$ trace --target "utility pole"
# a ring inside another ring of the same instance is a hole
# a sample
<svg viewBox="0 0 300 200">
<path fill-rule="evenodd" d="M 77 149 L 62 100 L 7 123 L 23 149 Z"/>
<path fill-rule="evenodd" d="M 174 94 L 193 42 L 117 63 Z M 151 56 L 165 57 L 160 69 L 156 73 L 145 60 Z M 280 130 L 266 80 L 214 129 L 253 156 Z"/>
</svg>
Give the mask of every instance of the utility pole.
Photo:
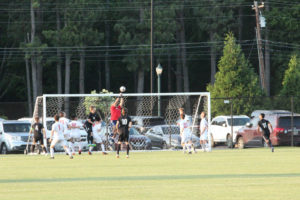
<svg viewBox="0 0 300 200">
<path fill-rule="evenodd" d="M 257 45 L 259 60 L 259 67 L 260 79 L 261 87 L 264 91 L 268 91 L 267 90 L 265 82 L 265 72 L 264 61 L 262 49 L 261 29 L 260 25 L 259 14 L 259 9 L 263 8 L 264 7 L 264 3 L 263 3 L 260 5 L 258 5 L 257 1 L 254 1 L 254 5 L 252 7 L 253 10 L 255 10 L 256 18 L 256 31 Z"/>
<path fill-rule="evenodd" d="M 154 30 L 153 26 L 154 14 L 154 4 L 153 0 L 151 0 L 151 26 L 150 43 L 150 74 L 151 72 L 150 77 L 150 93 L 153 93 L 153 68 L 154 64 L 153 61 L 154 63 L 153 54 L 153 40 Z"/>
</svg>

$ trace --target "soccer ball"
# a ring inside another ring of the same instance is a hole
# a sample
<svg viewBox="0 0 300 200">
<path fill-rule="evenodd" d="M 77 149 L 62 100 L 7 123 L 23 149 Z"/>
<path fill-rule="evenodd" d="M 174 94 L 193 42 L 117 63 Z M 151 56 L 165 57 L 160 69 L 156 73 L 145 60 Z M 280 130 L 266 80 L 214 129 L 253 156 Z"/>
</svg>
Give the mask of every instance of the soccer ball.
<svg viewBox="0 0 300 200">
<path fill-rule="evenodd" d="M 125 86 L 121 86 L 120 88 L 120 92 L 125 92 L 126 91 L 126 87 Z"/>
</svg>

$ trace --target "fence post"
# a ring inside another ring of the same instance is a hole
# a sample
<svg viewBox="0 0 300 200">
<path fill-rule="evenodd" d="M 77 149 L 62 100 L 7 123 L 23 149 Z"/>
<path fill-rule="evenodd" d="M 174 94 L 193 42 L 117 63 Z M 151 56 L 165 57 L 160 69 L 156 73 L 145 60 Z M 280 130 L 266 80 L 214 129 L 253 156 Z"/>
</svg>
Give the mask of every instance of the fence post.
<svg viewBox="0 0 300 200">
<path fill-rule="evenodd" d="M 230 148 L 233 148 L 233 143 L 234 145 L 233 140 L 233 97 L 231 100 L 231 141 Z"/>
<path fill-rule="evenodd" d="M 291 145 L 293 148 L 294 144 L 294 104 L 293 106 L 294 102 L 293 95 L 291 98 L 291 113 L 292 111 L 291 120 Z"/>
</svg>

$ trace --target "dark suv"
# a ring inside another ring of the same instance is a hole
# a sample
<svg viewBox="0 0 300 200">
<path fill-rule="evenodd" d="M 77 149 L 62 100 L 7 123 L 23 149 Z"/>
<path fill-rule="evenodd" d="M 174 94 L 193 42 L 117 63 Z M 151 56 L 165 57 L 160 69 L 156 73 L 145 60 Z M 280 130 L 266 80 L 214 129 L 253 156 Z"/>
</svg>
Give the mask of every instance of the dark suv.
<svg viewBox="0 0 300 200">
<path fill-rule="evenodd" d="M 274 110 L 261 110 L 259 111 L 255 111 L 251 114 L 252 120 L 243 127 L 237 131 L 237 143 L 236 143 L 239 148 L 243 148 L 246 146 L 261 146 L 265 145 L 262 136 L 262 134 L 257 132 L 257 126 L 259 119 L 259 113 L 265 113 L 265 119 L 269 121 L 273 127 L 273 131 L 270 136 L 273 145 L 290 145 L 292 140 L 292 132 L 293 134 L 293 138 L 294 144 L 299 145 L 300 143 L 300 114 L 293 114 L 293 132 L 292 129 L 292 114 L 290 111 Z"/>
</svg>

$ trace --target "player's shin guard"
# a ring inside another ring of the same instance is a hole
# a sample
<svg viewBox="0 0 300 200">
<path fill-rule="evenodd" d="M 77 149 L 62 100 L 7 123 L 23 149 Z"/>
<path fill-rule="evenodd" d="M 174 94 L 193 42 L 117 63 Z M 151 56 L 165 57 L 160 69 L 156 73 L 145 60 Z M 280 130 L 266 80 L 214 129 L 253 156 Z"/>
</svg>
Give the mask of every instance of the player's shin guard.
<svg viewBox="0 0 300 200">
<path fill-rule="evenodd" d="M 33 153 L 35 148 L 35 145 L 32 145 L 31 148 L 31 153 Z"/>
<path fill-rule="evenodd" d="M 126 145 L 127 149 L 127 155 L 129 155 L 129 144 Z"/>
</svg>

